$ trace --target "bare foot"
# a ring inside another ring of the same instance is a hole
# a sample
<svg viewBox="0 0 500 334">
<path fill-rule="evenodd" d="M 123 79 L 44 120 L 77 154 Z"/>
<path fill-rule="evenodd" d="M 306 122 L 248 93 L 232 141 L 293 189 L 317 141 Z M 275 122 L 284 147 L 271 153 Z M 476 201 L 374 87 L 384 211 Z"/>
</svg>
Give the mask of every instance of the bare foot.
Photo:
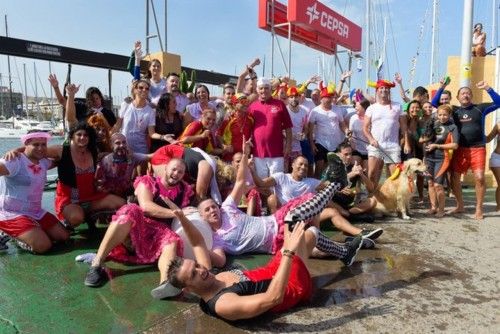
<svg viewBox="0 0 500 334">
<path fill-rule="evenodd" d="M 449 214 L 456 214 L 463 213 L 465 212 L 464 208 L 458 207 L 457 207 L 452 210 L 447 213 Z"/>
<path fill-rule="evenodd" d="M 481 220 L 484 219 L 484 216 L 482 211 L 476 211 L 475 215 L 475 219 L 477 220 Z"/>
<path fill-rule="evenodd" d="M 440 218 L 445 216 L 447 214 L 443 211 L 440 211 L 435 213 L 435 217 Z"/>
<path fill-rule="evenodd" d="M 427 213 L 431 215 L 436 214 L 437 212 L 436 208 L 430 208 Z"/>
</svg>

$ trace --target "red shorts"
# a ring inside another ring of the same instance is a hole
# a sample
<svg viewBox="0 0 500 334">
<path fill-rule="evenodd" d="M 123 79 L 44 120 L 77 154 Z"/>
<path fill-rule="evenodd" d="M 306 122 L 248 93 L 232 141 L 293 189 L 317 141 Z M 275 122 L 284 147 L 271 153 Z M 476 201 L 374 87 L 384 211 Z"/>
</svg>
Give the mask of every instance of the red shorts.
<svg viewBox="0 0 500 334">
<path fill-rule="evenodd" d="M 485 147 L 477 147 L 469 148 L 459 147 L 453 154 L 451 170 L 457 173 L 463 174 L 467 172 L 469 168 L 473 171 L 481 170 L 485 171 L 486 151 Z"/>
<path fill-rule="evenodd" d="M 283 302 L 270 310 L 272 312 L 282 312 L 287 310 L 302 302 L 308 302 L 312 296 L 313 286 L 312 280 L 309 272 L 306 266 L 298 256 L 294 256 L 289 278 L 285 292 Z M 244 275 L 254 282 L 263 280 L 272 279 L 278 268 L 282 257 L 282 252 L 277 252 L 266 266 L 243 272 Z"/>
<path fill-rule="evenodd" d="M 59 223 L 59 220 L 52 214 L 47 212 L 40 220 L 36 220 L 30 217 L 23 215 L 12 219 L 0 221 L 0 229 L 9 235 L 15 238 L 35 228 L 41 228 L 45 231 L 49 230 Z"/>
</svg>

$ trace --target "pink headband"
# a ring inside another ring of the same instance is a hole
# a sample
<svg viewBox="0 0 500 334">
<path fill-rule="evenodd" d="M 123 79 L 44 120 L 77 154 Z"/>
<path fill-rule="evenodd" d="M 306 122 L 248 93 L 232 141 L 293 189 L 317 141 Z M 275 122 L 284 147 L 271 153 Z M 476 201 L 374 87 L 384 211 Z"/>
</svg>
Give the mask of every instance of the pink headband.
<svg viewBox="0 0 500 334">
<path fill-rule="evenodd" d="M 38 138 L 47 139 L 47 141 L 51 139 L 51 135 L 49 133 L 45 132 L 34 132 L 21 136 L 21 142 L 24 146 L 25 145 L 27 141 L 31 139 Z"/>
</svg>

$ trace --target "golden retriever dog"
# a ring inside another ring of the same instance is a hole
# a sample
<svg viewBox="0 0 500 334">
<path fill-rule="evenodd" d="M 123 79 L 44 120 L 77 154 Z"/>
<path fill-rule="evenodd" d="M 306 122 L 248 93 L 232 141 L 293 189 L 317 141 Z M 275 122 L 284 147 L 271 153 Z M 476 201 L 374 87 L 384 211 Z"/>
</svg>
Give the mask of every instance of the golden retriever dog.
<svg viewBox="0 0 500 334">
<path fill-rule="evenodd" d="M 414 180 L 415 173 L 424 173 L 428 170 L 426 166 L 420 159 L 412 158 L 404 162 L 403 167 L 398 176 L 393 179 L 389 178 L 375 191 L 374 196 L 377 201 L 377 205 L 374 209 L 375 214 L 391 215 L 394 216 L 400 213 L 402 218 L 406 220 L 410 220 L 410 208 L 409 203 L 415 187 Z"/>
</svg>

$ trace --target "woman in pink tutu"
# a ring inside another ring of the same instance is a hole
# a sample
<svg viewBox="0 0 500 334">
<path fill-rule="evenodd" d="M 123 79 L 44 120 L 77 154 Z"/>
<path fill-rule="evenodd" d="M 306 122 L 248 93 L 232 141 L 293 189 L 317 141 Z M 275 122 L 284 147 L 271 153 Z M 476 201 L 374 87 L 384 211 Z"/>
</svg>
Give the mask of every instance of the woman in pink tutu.
<svg viewBox="0 0 500 334">
<path fill-rule="evenodd" d="M 170 296 L 173 292 L 169 290 L 169 285 L 166 281 L 166 275 L 170 261 L 177 255 L 183 256 L 183 244 L 179 236 L 169 228 L 175 215 L 166 203 L 170 200 L 181 208 L 190 205 L 194 193 L 190 185 L 182 180 L 186 169 L 185 161 L 178 159 L 172 159 L 166 166 L 166 171 L 162 177 L 144 176 L 138 177 L 134 183 L 135 193 L 139 205 L 133 203 L 122 206 L 113 217 L 84 281 L 86 286 L 95 287 L 103 285 L 108 277 L 102 265 L 106 259 L 135 264 L 151 264 L 157 261 L 160 274 L 160 285 L 152 291 L 152 296 L 159 299 Z M 225 260 L 224 254 L 221 249 L 218 254 Z"/>
</svg>

